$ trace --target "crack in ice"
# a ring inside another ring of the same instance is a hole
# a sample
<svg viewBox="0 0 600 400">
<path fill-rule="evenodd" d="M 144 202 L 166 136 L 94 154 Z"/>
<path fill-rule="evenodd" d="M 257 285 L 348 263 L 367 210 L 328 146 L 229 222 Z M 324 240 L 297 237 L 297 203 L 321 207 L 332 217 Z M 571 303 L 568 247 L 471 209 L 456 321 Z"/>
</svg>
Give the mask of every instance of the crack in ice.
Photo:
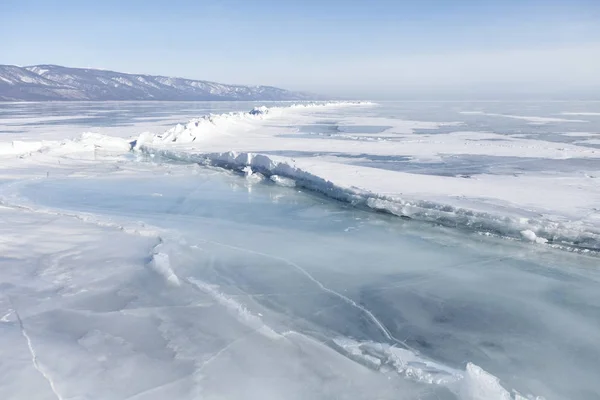
<svg viewBox="0 0 600 400">
<path fill-rule="evenodd" d="M 280 261 L 294 268 L 308 279 L 318 286 L 321 290 L 338 298 L 367 315 L 370 320 L 374 323 L 381 332 L 388 340 L 401 344 L 407 348 L 413 350 L 413 349 L 404 342 L 394 337 L 386 327 L 377 318 L 371 311 L 356 302 L 350 298 L 334 290 L 327 287 L 313 276 L 306 270 L 297 264 L 287 259 L 277 256 L 253 250 L 235 246 L 213 241 L 201 239 L 203 242 L 217 245 L 240 251 L 265 257 Z"/>
<path fill-rule="evenodd" d="M 17 319 L 20 329 L 22 335 L 25 339 L 27 343 L 28 349 L 32 359 L 32 363 L 34 367 L 42 376 L 48 383 L 52 391 L 58 400 L 63 400 L 63 398 L 57 390 L 55 384 L 53 380 L 47 372 L 43 369 L 39 363 L 39 360 L 34 348 L 30 337 L 25 328 L 22 320 L 18 311 L 14 308 L 14 313 Z"/>
<path fill-rule="evenodd" d="M 246 334 L 237 338 L 229 343 L 221 349 L 213 354 L 212 356 L 201 364 L 195 373 L 200 373 L 205 368 L 214 361 L 222 354 L 224 353 L 236 344 L 244 340 L 249 336 L 257 332 L 259 329 L 254 329 Z"/>
</svg>

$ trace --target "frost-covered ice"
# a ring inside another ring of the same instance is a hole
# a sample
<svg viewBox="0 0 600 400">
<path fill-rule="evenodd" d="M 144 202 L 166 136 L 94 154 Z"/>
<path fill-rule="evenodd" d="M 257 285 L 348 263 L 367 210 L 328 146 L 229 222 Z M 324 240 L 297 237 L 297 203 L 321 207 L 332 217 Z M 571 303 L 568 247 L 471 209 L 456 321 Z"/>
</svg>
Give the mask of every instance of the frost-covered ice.
<svg viewBox="0 0 600 400">
<path fill-rule="evenodd" d="M 599 151 L 591 140 L 600 127 L 592 115 L 572 119 L 568 113 L 597 113 L 594 103 L 508 104 L 417 103 L 351 104 L 177 104 L 133 104 L 88 106 L 50 113 L 26 111 L 43 105 L 8 104 L 0 107 L 0 273 L 0 398 L 231 399 L 533 399 L 596 399 L 600 394 L 596 371 L 600 370 L 600 312 L 598 255 Z M 203 110 L 192 122 L 175 125 L 173 115 L 188 118 L 186 107 Z M 544 124 L 531 124 L 533 119 L 500 118 L 484 114 L 537 117 Z M 120 122 L 108 127 L 103 113 Z M 68 113 L 95 117 L 80 121 Z M 372 213 L 373 209 L 411 218 Z"/>
</svg>

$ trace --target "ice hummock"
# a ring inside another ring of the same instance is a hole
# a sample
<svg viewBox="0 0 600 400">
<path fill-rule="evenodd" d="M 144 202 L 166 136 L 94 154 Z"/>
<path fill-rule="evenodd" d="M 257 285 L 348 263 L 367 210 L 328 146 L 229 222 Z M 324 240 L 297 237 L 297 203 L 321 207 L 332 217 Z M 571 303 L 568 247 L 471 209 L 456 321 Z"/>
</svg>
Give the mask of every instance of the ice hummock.
<svg viewBox="0 0 600 400">
<path fill-rule="evenodd" d="M 193 121 L 185 127 L 180 125 L 160 135 L 138 139 L 135 149 L 167 158 L 237 169 L 249 167 L 264 175 L 292 179 L 296 184 L 342 200 L 401 216 L 514 239 L 520 239 L 573 251 L 596 252 L 600 249 L 600 224 L 594 204 L 600 203 L 600 193 L 586 173 L 584 180 L 571 174 L 558 181 L 556 176 L 542 175 L 511 176 L 481 174 L 458 180 L 454 177 L 419 175 L 377 168 L 366 168 L 354 161 L 357 153 L 363 158 L 376 157 L 392 159 L 396 155 L 408 153 L 409 158 L 434 159 L 456 147 L 464 151 L 463 143 L 480 143 L 485 146 L 466 148 L 478 154 L 496 155 L 500 152 L 520 156 L 525 150 L 530 156 L 557 159 L 576 156 L 593 160 L 600 156 L 594 149 L 562 144 L 544 143 L 544 150 L 533 140 L 501 137 L 497 135 L 473 133 L 448 134 L 450 147 L 434 143 L 425 156 L 423 144 L 408 150 L 415 143 L 413 130 L 423 125 L 418 122 L 387 119 L 379 144 L 361 140 L 373 136 L 368 134 L 358 137 L 352 134 L 345 140 L 332 140 L 327 136 L 317 139 L 291 134 L 282 135 L 273 126 L 282 126 L 291 121 L 312 121 L 310 114 L 299 112 L 297 105 L 287 108 L 255 108 L 250 112 L 207 117 L 201 121 Z M 579 194 L 575 198 L 569 194 L 573 185 L 578 185 Z M 562 118 L 545 118 L 549 122 L 562 122 Z M 438 127 L 457 125 L 453 123 L 437 123 Z M 526 150 L 529 146 L 537 146 L 537 153 Z M 262 122 L 267 116 L 270 120 L 268 127 Z M 169 143 L 191 145 L 184 148 Z M 317 110 L 319 105 L 304 106 Z M 361 116 L 361 124 L 370 119 Z M 336 104 L 328 104 L 329 109 L 335 109 Z M 382 119 L 370 118 L 376 124 Z M 194 144 L 197 139 L 203 141 L 201 145 Z M 557 183 L 564 182 L 558 190 Z M 321 156 L 330 153 L 334 156 Z"/>
</svg>

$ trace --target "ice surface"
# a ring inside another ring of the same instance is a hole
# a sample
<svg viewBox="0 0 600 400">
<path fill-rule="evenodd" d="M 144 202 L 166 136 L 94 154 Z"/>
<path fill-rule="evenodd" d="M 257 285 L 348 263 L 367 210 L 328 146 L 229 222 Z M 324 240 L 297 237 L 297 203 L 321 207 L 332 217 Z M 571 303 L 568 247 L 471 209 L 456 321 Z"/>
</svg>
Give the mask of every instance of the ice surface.
<svg viewBox="0 0 600 400">
<path fill-rule="evenodd" d="M 553 118 L 565 111 L 593 112 L 593 106 L 553 105 L 543 112 L 526 105 L 524 111 L 496 105 L 426 105 L 396 104 L 282 108 L 278 103 L 272 112 L 255 104 L 221 105 L 220 115 L 201 128 L 191 127 L 184 141 L 160 140 L 172 127 L 160 128 L 137 143 L 148 122 L 135 125 L 144 115 L 169 122 L 173 115 L 144 114 L 140 105 L 125 132 L 63 121 L 48 137 L 29 138 L 44 130 L 44 115 L 22 111 L 22 118 L 39 118 L 39 125 L 20 126 L 24 134 L 4 133 L 0 157 L 0 264 L 2 286 L 0 309 L 0 398 L 258 399 L 304 398 L 392 399 L 596 399 L 600 394 L 596 373 L 600 368 L 599 258 L 551 249 L 559 240 L 580 252 L 593 247 L 597 223 L 597 149 L 579 144 L 580 134 L 598 130 L 594 122 L 553 122 L 529 126 L 529 121 L 459 113 L 479 108 L 488 113 Z M 488 118 L 503 121 L 499 129 L 480 129 Z M 412 218 L 410 220 L 372 212 L 372 207 Z M 110 114 L 103 104 L 93 115 Z"/>
</svg>

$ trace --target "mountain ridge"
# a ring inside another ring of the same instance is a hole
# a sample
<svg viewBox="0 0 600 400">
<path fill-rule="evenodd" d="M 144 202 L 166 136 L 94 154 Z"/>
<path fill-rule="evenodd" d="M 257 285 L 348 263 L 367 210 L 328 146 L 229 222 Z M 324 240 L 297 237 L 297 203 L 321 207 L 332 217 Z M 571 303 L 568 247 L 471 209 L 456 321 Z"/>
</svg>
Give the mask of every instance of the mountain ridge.
<svg viewBox="0 0 600 400">
<path fill-rule="evenodd" d="M 126 101 L 130 100 L 181 101 L 242 101 L 254 100 L 261 101 L 320 100 L 320 96 L 308 93 L 291 91 L 271 86 L 264 86 L 225 84 L 210 81 L 158 75 L 124 73 L 115 71 L 89 68 L 74 68 L 51 64 L 29 65 L 31 66 L 0 65 L 0 101 Z"/>
</svg>

